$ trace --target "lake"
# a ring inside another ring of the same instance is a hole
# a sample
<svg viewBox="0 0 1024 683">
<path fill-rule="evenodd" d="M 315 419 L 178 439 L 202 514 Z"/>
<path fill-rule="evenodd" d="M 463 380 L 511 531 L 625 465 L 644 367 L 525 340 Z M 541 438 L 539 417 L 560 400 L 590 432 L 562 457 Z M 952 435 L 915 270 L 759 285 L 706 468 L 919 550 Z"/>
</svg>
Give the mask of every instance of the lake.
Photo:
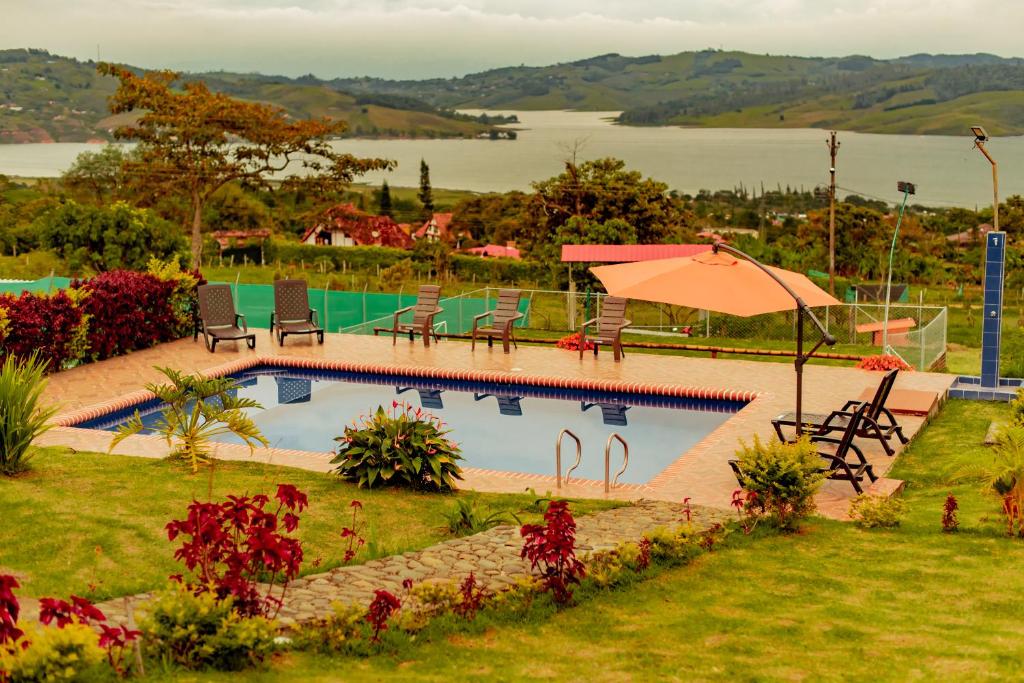
<svg viewBox="0 0 1024 683">
<path fill-rule="evenodd" d="M 374 183 L 386 177 L 393 186 L 417 186 L 421 157 L 429 163 L 433 186 L 481 191 L 528 190 L 531 182 L 557 174 L 575 145 L 581 160 L 612 156 L 684 193 L 743 186 L 750 188 L 801 187 L 808 189 L 828 183 L 828 157 L 824 129 L 723 129 L 666 127 L 638 128 L 612 125 L 608 120 L 615 112 L 524 111 L 515 113 L 520 119 L 518 140 L 345 140 L 335 143 L 336 148 L 360 156 L 386 157 L 398 161 L 398 169 L 388 174 L 372 174 L 365 178 Z M 918 185 L 917 203 L 972 207 L 991 204 L 991 170 L 966 131 L 963 137 L 841 133 L 836 175 L 840 197 L 853 192 L 892 201 L 899 199 L 895 181 L 908 180 Z M 78 153 L 98 147 L 82 143 L 0 145 L 0 174 L 31 176 L 56 176 L 68 167 Z M 1024 136 L 991 140 L 989 150 L 1000 164 L 1000 197 L 1024 193 Z"/>
</svg>

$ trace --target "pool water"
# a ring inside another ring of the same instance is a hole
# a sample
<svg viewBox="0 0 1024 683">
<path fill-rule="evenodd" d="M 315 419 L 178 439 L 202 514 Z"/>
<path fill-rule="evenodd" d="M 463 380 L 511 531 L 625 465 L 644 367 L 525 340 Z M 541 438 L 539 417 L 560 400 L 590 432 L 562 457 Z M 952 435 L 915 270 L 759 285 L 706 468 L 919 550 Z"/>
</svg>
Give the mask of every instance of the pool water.
<svg viewBox="0 0 1024 683">
<path fill-rule="evenodd" d="M 582 441 L 582 462 L 572 477 L 603 480 L 605 443 L 616 432 L 629 444 L 630 462 L 619 482 L 639 484 L 647 482 L 745 405 L 736 401 L 711 401 L 636 394 L 571 390 L 512 384 L 494 384 L 398 376 L 258 367 L 235 375 L 240 385 L 238 395 L 256 400 L 264 409 L 251 411 L 254 420 L 272 447 L 321 452 L 333 450 L 345 424 L 382 406 L 390 408 L 393 400 L 403 401 L 441 417 L 464 453 L 464 466 L 506 471 L 553 475 L 555 441 L 562 428 L 571 429 Z M 154 401 L 85 422 L 77 426 L 113 431 L 137 409 L 148 426 L 159 418 L 160 404 Z M 562 454 L 563 473 L 575 460 L 575 442 L 566 436 Z M 612 446 L 611 474 L 617 472 L 622 462 L 621 445 Z M 220 440 L 240 444 L 238 437 L 225 434 Z"/>
</svg>

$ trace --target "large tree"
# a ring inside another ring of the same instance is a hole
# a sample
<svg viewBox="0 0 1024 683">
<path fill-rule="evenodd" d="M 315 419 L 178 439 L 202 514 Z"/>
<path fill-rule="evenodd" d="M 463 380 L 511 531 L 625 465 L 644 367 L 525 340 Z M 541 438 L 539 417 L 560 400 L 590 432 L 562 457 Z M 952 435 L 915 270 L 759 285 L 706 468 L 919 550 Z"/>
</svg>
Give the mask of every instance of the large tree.
<svg viewBox="0 0 1024 683">
<path fill-rule="evenodd" d="M 192 266 L 201 265 L 203 210 L 210 197 L 226 184 L 236 181 L 247 188 L 270 187 L 271 178 L 290 188 L 303 187 L 308 193 L 332 194 L 366 171 L 391 168 L 394 163 L 379 159 L 362 159 L 334 151 L 329 140 L 345 130 L 345 122 L 326 119 L 293 120 L 279 107 L 237 100 L 222 93 L 213 92 L 201 81 L 187 81 L 178 89 L 172 87 L 181 75 L 170 71 L 151 72 L 140 76 L 125 68 L 105 63 L 98 66 L 99 73 L 116 77 L 121 81 L 109 104 L 112 114 L 138 113 L 134 121 L 115 130 L 115 137 L 139 141 L 136 158 L 127 163 L 128 172 L 141 177 L 147 184 L 164 192 L 182 195 L 189 204 Z"/>
</svg>

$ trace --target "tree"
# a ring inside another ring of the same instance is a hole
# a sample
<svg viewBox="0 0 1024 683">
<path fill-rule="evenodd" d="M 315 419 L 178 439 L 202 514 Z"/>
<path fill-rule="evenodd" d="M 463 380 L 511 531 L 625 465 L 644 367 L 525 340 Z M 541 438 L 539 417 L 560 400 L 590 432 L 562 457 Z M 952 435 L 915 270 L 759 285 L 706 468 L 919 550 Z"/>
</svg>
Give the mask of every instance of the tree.
<svg viewBox="0 0 1024 683">
<path fill-rule="evenodd" d="M 378 204 L 379 208 L 379 215 L 386 216 L 393 216 L 392 202 L 389 185 L 385 179 L 382 183 L 380 191 Z"/>
<path fill-rule="evenodd" d="M 225 184 L 237 181 L 245 188 L 270 188 L 269 177 L 279 178 L 284 189 L 304 188 L 312 194 L 331 194 L 351 182 L 353 178 L 371 170 L 388 170 L 394 162 L 378 159 L 363 159 L 334 151 L 329 139 L 342 133 L 346 123 L 327 119 L 291 120 L 282 108 L 239 100 L 212 91 L 201 81 L 188 81 L 179 89 L 171 89 L 181 75 L 170 71 L 151 72 L 141 76 L 116 65 L 105 63 L 98 65 L 99 73 L 117 77 L 121 83 L 109 101 L 112 114 L 139 113 L 137 120 L 114 131 L 117 138 L 138 140 L 137 159 L 124 166 L 130 173 L 144 176 L 147 185 L 167 193 L 184 195 L 189 206 L 192 265 L 201 265 L 203 210 L 212 195 Z"/>
<path fill-rule="evenodd" d="M 144 270 L 152 257 L 166 260 L 184 252 L 186 245 L 175 225 L 162 219 L 149 210 L 135 208 L 122 201 L 108 206 L 94 206 L 68 201 L 36 220 L 36 226 L 43 244 L 67 260 L 73 270 L 107 271 L 120 268 Z"/>
<path fill-rule="evenodd" d="M 113 200 L 126 198 L 127 180 L 124 170 L 125 164 L 132 157 L 132 152 L 126 152 L 121 145 L 108 145 L 98 152 L 84 152 L 78 155 L 73 164 L 61 177 L 62 185 L 72 193 L 87 195 L 98 204 Z"/>
<path fill-rule="evenodd" d="M 434 212 L 434 204 L 430 179 L 430 170 L 425 160 L 421 158 L 420 171 L 420 188 L 417 196 L 423 207 L 424 216 L 428 218 Z"/>
</svg>

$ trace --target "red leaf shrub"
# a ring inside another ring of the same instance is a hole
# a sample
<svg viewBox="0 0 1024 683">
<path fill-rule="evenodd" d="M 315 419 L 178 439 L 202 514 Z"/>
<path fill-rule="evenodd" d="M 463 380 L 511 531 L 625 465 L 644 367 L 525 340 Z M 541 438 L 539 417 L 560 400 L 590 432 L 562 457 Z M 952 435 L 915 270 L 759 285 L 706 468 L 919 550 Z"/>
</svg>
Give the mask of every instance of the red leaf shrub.
<svg viewBox="0 0 1024 683">
<path fill-rule="evenodd" d="M 346 564 L 353 560 L 357 554 L 359 550 L 365 543 L 362 533 L 365 524 L 359 519 L 358 515 L 362 510 L 362 504 L 359 500 L 354 500 L 349 504 L 352 511 L 352 521 L 350 527 L 343 527 L 341 531 L 341 539 L 347 539 L 347 547 L 342 561 Z"/>
<path fill-rule="evenodd" d="M 0 575 L 0 647 L 5 647 L 13 644 L 25 634 L 16 626 L 20 611 L 20 606 L 13 590 L 21 586 L 12 575 Z"/>
<path fill-rule="evenodd" d="M 145 348 L 173 339 L 177 321 L 170 302 L 175 289 L 175 282 L 160 279 L 151 274 L 120 270 L 104 272 L 86 281 L 73 282 L 72 287 L 88 293 L 81 305 L 84 312 L 90 315 L 88 337 L 90 355 L 98 360 Z"/>
<path fill-rule="evenodd" d="M 579 351 L 582 337 L 582 332 L 578 332 L 562 337 L 556 344 L 557 348 L 575 351 Z M 592 342 L 586 340 L 584 350 L 586 351 L 593 350 L 594 346 Z"/>
<path fill-rule="evenodd" d="M 234 610 L 243 616 L 275 616 L 283 601 L 272 592 L 279 581 L 282 595 L 288 583 L 298 575 L 303 557 L 301 541 L 284 534 L 295 531 L 299 522 L 298 514 L 308 505 L 307 496 L 292 485 L 280 484 L 275 495 L 278 505 L 272 513 L 265 509 L 271 499 L 263 494 L 251 496 L 228 496 L 227 501 L 219 503 L 203 503 L 195 501 L 189 506 L 187 519 L 171 521 L 166 527 L 169 541 L 184 536 L 181 547 L 175 551 L 175 558 L 181 560 L 194 576 L 185 586 L 196 595 L 212 591 L 219 601 L 232 596 Z M 266 593 L 260 594 L 260 583 L 267 583 Z M 171 579 L 181 580 L 180 575 Z"/>
<path fill-rule="evenodd" d="M 864 357 L 857 363 L 856 368 L 874 371 L 887 371 L 895 369 L 903 371 L 912 371 L 914 368 L 896 355 L 884 354 Z"/>
<path fill-rule="evenodd" d="M 580 579 L 585 576 L 585 567 L 575 556 L 575 535 L 576 525 L 568 506 L 568 502 L 551 500 L 544 515 L 545 525 L 522 525 L 520 532 L 525 541 L 520 556 L 531 561 L 531 570 L 542 566 L 542 580 L 545 591 L 550 591 L 557 603 L 564 604 L 572 599 L 571 585 L 580 583 Z"/>
<path fill-rule="evenodd" d="M 369 606 L 366 618 L 367 622 L 371 624 L 373 631 L 372 642 L 380 642 L 379 634 L 383 631 L 388 629 L 388 622 L 392 615 L 401 608 L 401 601 L 394 595 L 386 590 L 376 589 L 374 598 Z"/>
<path fill-rule="evenodd" d="M 459 588 L 460 600 L 453 608 L 455 613 L 471 622 L 483 605 L 483 603 L 487 596 L 487 592 L 484 587 L 480 585 L 476 579 L 475 575 L 472 571 L 463 581 Z"/>
<path fill-rule="evenodd" d="M 51 295 L 40 295 L 24 292 L 18 297 L 8 294 L 0 294 L 0 309 L 6 310 L 6 332 L 0 352 L 0 360 L 9 355 L 24 359 L 36 352 L 41 360 L 47 362 L 49 371 L 54 372 L 68 364 L 81 358 L 85 350 L 80 330 L 83 322 L 83 313 L 72 298 L 62 289 Z"/>
<path fill-rule="evenodd" d="M 947 497 L 944 503 L 943 510 L 942 519 L 941 519 L 943 531 L 949 533 L 954 532 L 959 530 L 959 521 L 957 512 L 959 507 L 956 497 L 951 492 Z"/>
</svg>

